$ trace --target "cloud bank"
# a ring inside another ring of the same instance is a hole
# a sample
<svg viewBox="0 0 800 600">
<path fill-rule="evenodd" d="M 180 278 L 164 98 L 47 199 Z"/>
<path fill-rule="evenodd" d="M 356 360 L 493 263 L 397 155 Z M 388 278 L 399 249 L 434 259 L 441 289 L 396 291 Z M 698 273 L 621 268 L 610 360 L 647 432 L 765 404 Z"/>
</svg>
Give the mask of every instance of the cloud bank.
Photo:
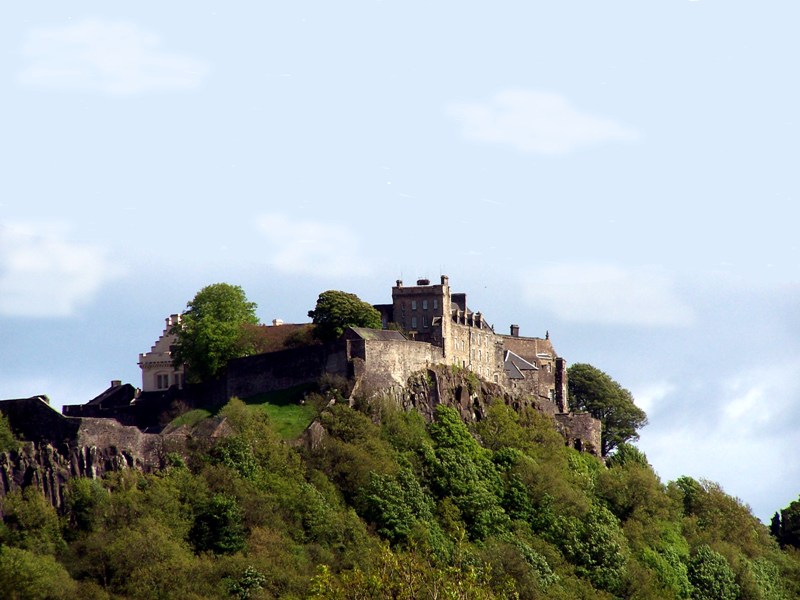
<svg viewBox="0 0 800 600">
<path fill-rule="evenodd" d="M 291 219 L 283 215 L 274 214 L 260 217 L 257 221 L 257 227 L 272 245 L 272 251 L 268 259 L 269 265 L 281 271 L 294 274 L 337 277 L 360 275 L 366 275 L 370 270 L 368 264 L 359 254 L 358 243 L 354 235 L 343 226 L 310 221 L 302 221 Z"/>
<path fill-rule="evenodd" d="M 608 142 L 630 142 L 638 139 L 638 133 L 611 120 L 581 112 L 572 106 L 566 98 L 558 94 L 530 91 L 508 90 L 497 93 L 488 102 L 459 103 L 448 106 L 446 111 L 449 116 L 461 123 L 463 138 L 482 142 L 511 145 L 520 151 L 548 155 L 562 155 L 583 147 Z"/>
<path fill-rule="evenodd" d="M 525 297 L 530 304 L 549 311 L 565 321 L 610 324 L 649 326 L 681 326 L 691 324 L 694 319 L 693 310 L 678 297 L 671 280 L 659 271 L 646 268 L 626 269 L 617 266 L 604 264 L 561 264 L 528 271 L 525 275 L 523 282 Z"/>
<path fill-rule="evenodd" d="M 91 302 L 105 284 L 120 275 L 120 269 L 107 259 L 103 250 L 93 245 L 67 240 L 65 228 L 56 226 L 36 226 L 16 224 L 0 226 L 0 315 L 19 317 L 67 317 L 72 315 L 81 307 Z"/>
<path fill-rule="evenodd" d="M 129 95 L 153 91 L 183 90 L 197 87 L 208 73 L 208 66 L 202 61 L 183 55 L 170 53 L 160 48 L 160 39 L 156 35 L 141 29 L 132 22 L 86 19 L 66 26 L 39 27 L 31 30 L 22 48 L 22 54 L 28 61 L 20 75 L 20 82 L 25 85 L 44 88 L 97 92 L 112 95 Z"/>
</svg>

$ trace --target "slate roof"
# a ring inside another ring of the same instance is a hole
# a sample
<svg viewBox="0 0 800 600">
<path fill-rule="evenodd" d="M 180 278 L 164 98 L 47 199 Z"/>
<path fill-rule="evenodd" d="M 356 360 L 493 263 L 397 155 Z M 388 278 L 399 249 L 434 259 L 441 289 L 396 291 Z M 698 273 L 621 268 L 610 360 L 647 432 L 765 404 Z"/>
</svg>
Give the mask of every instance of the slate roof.
<svg viewBox="0 0 800 600">
<path fill-rule="evenodd" d="M 136 395 L 136 389 L 130 384 L 113 385 L 87 403 L 89 405 L 99 405 L 105 408 L 129 405 Z"/>
<path fill-rule="evenodd" d="M 505 354 L 504 363 L 504 368 L 510 379 L 526 379 L 525 371 L 537 371 L 538 367 L 512 352 L 507 350 Z"/>
<path fill-rule="evenodd" d="M 364 340 L 385 341 L 406 341 L 406 339 L 399 331 L 393 330 L 384 330 L 356 327 L 350 327 L 349 330 L 356 334 L 357 337 Z"/>
</svg>

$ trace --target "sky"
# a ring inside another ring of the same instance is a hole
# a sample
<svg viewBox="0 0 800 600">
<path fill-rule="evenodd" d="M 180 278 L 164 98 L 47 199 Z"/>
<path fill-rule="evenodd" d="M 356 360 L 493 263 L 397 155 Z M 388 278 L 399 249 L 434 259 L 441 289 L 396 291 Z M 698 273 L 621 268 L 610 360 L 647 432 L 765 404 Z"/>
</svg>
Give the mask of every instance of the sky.
<svg viewBox="0 0 800 600">
<path fill-rule="evenodd" d="M 500 333 L 519 323 L 522 335 L 550 337 L 567 363 L 590 362 L 630 390 L 650 419 L 638 443 L 664 483 L 683 475 L 715 481 L 765 521 L 800 495 L 800 264 L 797 259 L 799 86 L 796 75 L 798 3 L 785 1 L 692 0 L 551 2 L 512 0 L 495 3 L 394 1 L 221 3 L 201 0 L 127 3 L 39 1 L 3 3 L 0 14 L 0 399 L 47 394 L 54 406 L 85 403 L 116 379 L 141 386 L 138 353 L 149 351 L 171 313 L 180 313 L 201 287 L 220 281 L 242 286 L 263 321 L 306 322 L 320 291 L 347 290 L 372 303 L 389 303 L 393 282 L 444 275 Z"/>
</svg>

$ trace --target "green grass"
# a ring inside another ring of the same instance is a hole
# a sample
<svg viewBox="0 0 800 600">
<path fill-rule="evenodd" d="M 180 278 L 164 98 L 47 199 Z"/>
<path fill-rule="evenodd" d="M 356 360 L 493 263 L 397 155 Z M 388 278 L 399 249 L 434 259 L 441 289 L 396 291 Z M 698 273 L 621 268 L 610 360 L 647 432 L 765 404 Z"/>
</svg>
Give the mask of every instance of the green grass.
<svg viewBox="0 0 800 600">
<path fill-rule="evenodd" d="M 274 430 L 282 439 L 289 440 L 297 439 L 318 414 L 318 408 L 310 403 L 300 404 L 300 402 L 308 391 L 312 390 L 314 386 L 310 385 L 303 385 L 283 390 L 262 394 L 244 399 L 245 403 L 253 410 L 260 410 L 266 413 Z"/>
<path fill-rule="evenodd" d="M 275 432 L 284 440 L 293 440 L 300 436 L 303 432 L 318 415 L 320 409 L 311 403 L 299 404 L 307 393 L 314 390 L 316 386 L 309 384 L 254 396 L 242 399 L 248 406 L 250 410 L 259 411 L 266 413 Z M 202 409 L 194 409 L 179 416 L 169 424 L 174 427 L 185 425 L 191 427 L 217 413 Z"/>
<path fill-rule="evenodd" d="M 175 418 L 170 424 L 172 426 L 177 427 L 185 425 L 192 427 L 201 421 L 211 416 L 213 414 L 209 411 L 204 409 L 193 409 Z"/>
</svg>

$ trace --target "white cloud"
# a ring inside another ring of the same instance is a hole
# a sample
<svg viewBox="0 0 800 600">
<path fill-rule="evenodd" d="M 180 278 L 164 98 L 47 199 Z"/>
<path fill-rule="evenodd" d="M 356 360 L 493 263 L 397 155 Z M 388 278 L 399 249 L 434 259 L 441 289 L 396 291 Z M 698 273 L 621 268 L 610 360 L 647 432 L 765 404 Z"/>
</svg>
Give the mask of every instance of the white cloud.
<svg viewBox="0 0 800 600">
<path fill-rule="evenodd" d="M 266 236 L 273 246 L 273 251 L 269 259 L 269 264 L 279 270 L 290 273 L 337 277 L 352 275 L 364 275 L 370 271 L 368 264 L 358 255 L 358 242 L 351 232 L 344 226 L 308 221 L 298 221 L 282 215 L 273 214 L 264 216 L 257 220 L 257 228 Z"/>
<path fill-rule="evenodd" d="M 731 377 L 715 380 L 704 375 L 707 391 L 702 405 L 693 410 L 684 403 L 676 402 L 673 408 L 664 402 L 657 422 L 653 421 L 642 430 L 639 445 L 662 477 L 671 480 L 683 474 L 725 483 L 726 491 L 747 501 L 759 518 L 765 520 L 797 495 L 796 483 L 800 468 L 798 461 L 786 459 L 796 455 L 796 433 L 800 417 L 800 405 L 797 401 L 800 384 L 800 360 L 793 357 L 775 364 L 748 361 L 743 358 L 740 371 Z M 679 393 L 686 394 L 687 377 Z"/>
<path fill-rule="evenodd" d="M 536 306 L 550 311 L 565 321 L 654 326 L 690 324 L 694 319 L 693 311 L 680 299 L 671 280 L 662 273 L 654 269 L 642 268 L 627 270 L 617 266 L 602 264 L 560 264 L 529 271 L 525 274 L 524 285 L 527 301 Z"/>
<path fill-rule="evenodd" d="M 48 225 L 33 226 L 16 224 L 0 226 L 0 314 L 10 316 L 41 317 L 63 317 L 72 315 L 81 306 L 89 303 L 105 284 L 120 274 L 120 269 L 108 260 L 101 249 L 93 245 L 71 241 L 65 238 L 66 231 L 63 227 Z"/>
<path fill-rule="evenodd" d="M 63 26 L 40 27 L 31 30 L 21 52 L 29 61 L 19 76 L 23 84 L 40 87 L 100 92 L 112 95 L 127 95 L 150 91 L 189 89 L 199 85 L 208 71 L 207 64 L 191 57 L 169 53 L 161 49 L 159 37 L 128 22 L 85 19 L 76 23 Z"/>
<path fill-rule="evenodd" d="M 632 394 L 636 405 L 649 414 L 655 410 L 668 396 L 676 391 L 676 386 L 668 381 L 659 381 L 647 384 L 639 388 L 631 389 Z"/>
<path fill-rule="evenodd" d="M 594 116 L 578 111 L 562 95 L 532 91 L 508 90 L 497 93 L 487 102 L 453 104 L 447 107 L 447 114 L 462 123 L 462 135 L 467 139 L 492 143 L 509 144 L 522 151 L 551 155 L 566 154 L 578 148 L 604 142 L 635 141 L 639 136 L 637 132 L 608 119 Z"/>
</svg>

